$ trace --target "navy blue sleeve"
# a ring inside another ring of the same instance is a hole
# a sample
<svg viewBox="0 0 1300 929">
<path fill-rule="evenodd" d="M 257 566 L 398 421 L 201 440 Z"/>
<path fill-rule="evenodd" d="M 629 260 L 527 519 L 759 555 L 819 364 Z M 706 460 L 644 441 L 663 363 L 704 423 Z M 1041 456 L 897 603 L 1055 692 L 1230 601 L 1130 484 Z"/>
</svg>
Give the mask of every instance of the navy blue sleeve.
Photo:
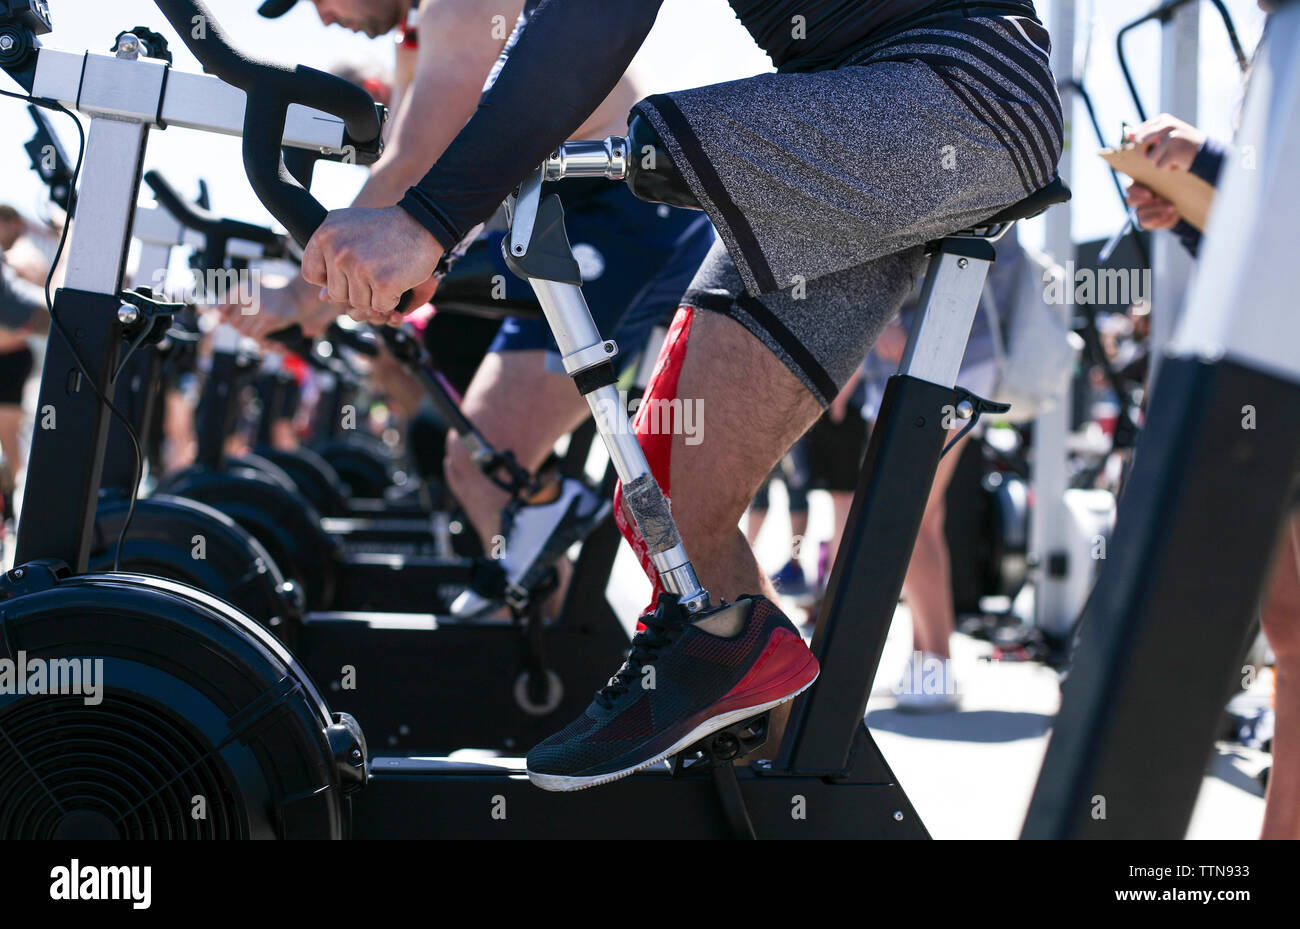
<svg viewBox="0 0 1300 929">
<path fill-rule="evenodd" d="M 1180 241 L 1183 246 L 1194 258 L 1198 257 L 1199 245 L 1203 234 L 1184 219 L 1180 219 L 1176 225 L 1170 230 Z"/>
<path fill-rule="evenodd" d="M 1189 169 L 1190 173 L 1200 178 L 1213 186 L 1217 186 L 1222 169 L 1226 154 L 1226 148 L 1215 140 L 1207 138 L 1197 153 Z"/>
<path fill-rule="evenodd" d="M 1208 137 L 1197 153 L 1189 169 L 1190 173 L 1200 178 L 1213 186 L 1217 186 L 1226 155 L 1226 147 L 1214 140 Z M 1186 250 L 1194 257 L 1198 256 L 1202 233 L 1189 223 L 1181 219 L 1170 231 L 1178 237 Z"/>
<path fill-rule="evenodd" d="M 472 118 L 425 177 L 407 192 L 399 205 L 430 231 L 449 250 L 477 224 L 489 218 L 509 192 L 552 151 L 575 132 L 615 87 L 653 26 L 662 0 L 541 0 L 492 88 L 485 94 Z"/>
</svg>

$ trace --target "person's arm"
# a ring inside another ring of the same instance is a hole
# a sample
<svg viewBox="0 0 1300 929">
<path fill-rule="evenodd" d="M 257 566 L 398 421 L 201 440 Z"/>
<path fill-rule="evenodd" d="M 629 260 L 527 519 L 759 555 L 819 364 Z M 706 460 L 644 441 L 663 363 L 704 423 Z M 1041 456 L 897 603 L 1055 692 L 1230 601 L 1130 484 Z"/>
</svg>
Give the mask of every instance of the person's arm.
<svg viewBox="0 0 1300 929">
<path fill-rule="evenodd" d="M 388 127 L 384 151 L 352 203 L 353 207 L 393 207 L 445 149 L 473 113 L 486 78 L 506 42 L 493 27 L 495 16 L 512 28 L 524 6 L 524 0 L 425 0 L 420 9 L 418 49 L 397 48 L 399 70 L 393 91 L 401 97 Z M 253 314 L 236 305 L 222 308 L 225 320 L 247 335 L 257 339 L 297 322 L 308 335 L 318 335 L 337 315 L 339 310 L 321 299 L 319 287 L 297 277 L 284 288 L 263 291 L 261 305 Z"/>
<path fill-rule="evenodd" d="M 1133 142 L 1146 156 L 1160 167 L 1172 171 L 1187 171 L 1216 187 L 1225 156 L 1225 148 L 1197 128 L 1168 114 L 1162 114 L 1135 128 Z M 1138 207 L 1140 224 L 1145 229 L 1167 229 L 1177 236 L 1184 247 L 1193 257 L 1197 256 L 1202 233 L 1175 213 L 1170 204 L 1141 185 L 1133 185 L 1128 203 Z"/>
<path fill-rule="evenodd" d="M 45 301 L 43 293 L 39 288 L 22 279 L 6 264 L 0 261 L 0 328 L 16 330 L 39 326 L 45 314 Z"/>
<path fill-rule="evenodd" d="M 1188 168 L 1189 172 L 1210 184 L 1217 187 L 1226 155 L 1226 148 L 1214 140 L 1207 137 L 1197 152 Z M 1184 219 L 1180 218 L 1170 231 L 1179 238 L 1185 249 L 1194 257 L 1198 257 L 1202 233 Z"/>
<path fill-rule="evenodd" d="M 1189 172 L 1205 181 L 1211 185 L 1217 187 L 1227 153 L 1227 147 L 1210 137 L 1206 137 L 1197 152 L 1188 168 Z"/>
<path fill-rule="evenodd" d="M 653 26 L 662 0 L 542 0 L 493 86 L 478 105 L 472 117 L 425 176 L 400 199 L 399 206 L 435 237 L 444 250 L 454 247 L 475 225 L 488 219 L 508 193 L 559 144 L 572 135 L 615 87 Z"/>
<path fill-rule="evenodd" d="M 380 208 L 393 206 L 440 156 L 473 115 L 485 82 L 506 41 L 493 27 L 494 17 L 501 17 L 510 29 L 525 5 L 522 0 L 426 0 L 420 11 L 418 60 L 409 87 L 402 93 L 384 151 L 352 206 Z"/>
<path fill-rule="evenodd" d="M 43 287 L 49 271 L 49 261 L 25 234 L 17 240 L 13 246 L 4 253 L 3 261 L 10 266 L 20 278 L 36 286 Z"/>
<path fill-rule="evenodd" d="M 419 56 L 418 49 L 403 46 L 399 44 L 395 51 L 395 56 L 389 108 L 394 116 L 399 111 L 414 80 Z M 385 129 L 385 139 L 391 138 L 395 125 L 391 118 Z"/>
</svg>

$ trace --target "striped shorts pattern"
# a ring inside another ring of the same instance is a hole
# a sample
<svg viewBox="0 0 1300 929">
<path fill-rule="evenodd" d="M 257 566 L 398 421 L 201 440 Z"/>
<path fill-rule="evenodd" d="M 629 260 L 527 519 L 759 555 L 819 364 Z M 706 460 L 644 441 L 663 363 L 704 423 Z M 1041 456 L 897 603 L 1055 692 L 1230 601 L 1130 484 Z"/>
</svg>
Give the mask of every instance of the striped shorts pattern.
<svg viewBox="0 0 1300 929">
<path fill-rule="evenodd" d="M 731 316 L 762 340 L 825 405 L 858 366 L 911 288 L 922 266 L 924 243 L 979 222 L 1051 181 L 1062 150 L 1062 109 L 1048 62 L 1049 39 L 1041 24 L 1024 17 L 954 17 L 889 36 L 837 69 L 808 73 L 776 73 L 646 98 L 634 109 L 652 123 L 683 176 L 717 228 L 720 239 L 694 278 L 684 303 Z"/>
</svg>

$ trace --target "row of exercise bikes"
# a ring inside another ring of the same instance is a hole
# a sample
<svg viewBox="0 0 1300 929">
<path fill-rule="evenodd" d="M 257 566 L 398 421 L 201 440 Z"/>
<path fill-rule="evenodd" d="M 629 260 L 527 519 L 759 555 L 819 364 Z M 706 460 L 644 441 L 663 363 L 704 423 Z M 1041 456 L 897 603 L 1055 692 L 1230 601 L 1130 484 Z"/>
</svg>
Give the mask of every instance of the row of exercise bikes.
<svg viewBox="0 0 1300 929">
<path fill-rule="evenodd" d="M 862 720 L 909 556 L 946 434 L 937 411 L 955 404 L 967 419 L 999 409 L 955 385 L 966 334 L 997 239 L 1015 223 L 1070 198 L 1059 179 L 980 225 L 932 243 L 926 282 L 902 367 L 889 383 L 813 640 L 823 674 L 795 703 L 780 742 L 768 743 L 769 714 L 733 724 L 657 766 L 600 789 L 560 795 L 531 788 L 516 755 L 579 713 L 630 644 L 604 594 L 620 539 L 610 518 L 583 543 L 560 615 L 543 619 L 540 591 L 513 590 L 457 519 L 453 503 L 417 472 L 402 485 L 388 448 L 340 425 L 356 401 L 356 361 L 386 350 L 416 378 L 447 425 L 472 438 L 480 468 L 504 489 L 521 494 L 533 477 L 474 431 L 420 339 L 409 330 L 335 325 L 319 340 L 288 331 L 275 337 L 321 375 L 317 445 L 288 452 L 272 444 L 270 427 L 290 385 L 249 360 L 247 342 L 217 331 L 197 413 L 197 461 L 138 495 L 160 396 L 195 363 L 193 309 L 123 280 L 132 238 L 139 242 L 141 276 L 168 265 L 172 248 L 189 247 L 195 271 L 235 270 L 294 257 L 326 215 L 309 191 L 312 158 L 377 159 L 384 113 L 359 86 L 310 68 L 277 66 L 239 53 L 201 0 L 154 0 L 206 73 L 173 69 L 160 36 L 142 27 L 122 33 L 113 52 L 61 52 L 38 41 L 52 29 L 45 4 L 0 0 L 0 63 L 34 105 L 90 117 L 81 153 L 49 173 L 72 212 L 67 278 L 56 297 L 37 413 L 53 411 L 54 428 L 36 428 L 14 567 L 0 582 L 0 659 L 100 663 L 105 691 L 93 705 L 78 694 L 0 693 L 0 836 L 8 838 L 235 838 L 626 837 L 917 838 L 928 834 Z M 531 284 L 577 386 L 594 408 L 619 409 L 608 343 L 591 322 L 565 234 L 561 203 L 542 184 L 566 175 L 628 180 L 627 139 L 582 145 L 582 158 L 553 157 L 509 197 L 508 264 Z M 139 172 L 150 130 L 170 128 L 241 135 L 249 183 L 288 236 L 193 204 L 158 174 Z M 560 470 L 581 476 L 598 434 L 609 456 L 600 489 L 635 485 L 631 516 L 668 522 L 652 557 L 689 614 L 712 610 L 629 430 L 597 419 L 571 436 Z M 1164 835 L 1184 829 L 1191 806 L 1153 802 L 1149 816 L 1098 823 L 1085 800 L 1097 760 L 1067 743 L 1047 760 L 1059 771 L 1037 792 L 1025 835 Z M 250 454 L 227 455 L 228 439 L 248 383 L 256 380 L 262 414 Z M 464 588 L 500 591 L 510 616 L 459 622 L 446 608 Z M 467 746 L 500 753 L 489 761 L 446 757 Z M 503 308 L 464 297 L 470 311 L 501 316 Z M 1070 687 L 1099 687 L 1094 676 L 1074 672 Z M 141 182 L 155 203 L 137 205 Z"/>
</svg>

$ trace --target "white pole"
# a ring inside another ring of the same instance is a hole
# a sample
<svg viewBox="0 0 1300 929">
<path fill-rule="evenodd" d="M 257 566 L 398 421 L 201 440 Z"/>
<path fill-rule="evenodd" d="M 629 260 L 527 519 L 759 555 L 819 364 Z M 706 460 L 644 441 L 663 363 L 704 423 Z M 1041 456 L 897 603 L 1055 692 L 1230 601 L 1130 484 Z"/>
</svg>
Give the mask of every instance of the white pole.
<svg viewBox="0 0 1300 929">
<path fill-rule="evenodd" d="M 1073 606 L 1067 602 L 1068 572 L 1084 568 L 1067 564 L 1068 514 L 1064 497 L 1068 482 L 1066 456 L 1071 407 L 1068 398 L 1035 420 L 1033 446 L 1033 471 L 1034 505 L 1031 512 L 1030 543 L 1034 568 L 1034 624 L 1051 638 L 1067 636 L 1075 618 Z M 1053 0 L 1051 22 L 1053 71 L 1060 86 L 1075 78 L 1075 0 Z M 1045 215 L 1045 250 L 1062 265 L 1075 259 L 1070 203 L 1051 208 Z M 1072 134 L 1075 93 L 1063 89 L 1064 151 L 1058 174 L 1068 187 L 1072 177 Z M 1070 305 L 1050 306 L 1068 326 Z M 1066 280 L 1066 287 L 1073 287 L 1073 282 Z"/>
<path fill-rule="evenodd" d="M 1160 112 L 1167 112 L 1195 126 L 1198 116 L 1198 87 L 1200 3 L 1193 2 L 1180 7 L 1170 20 L 1162 24 L 1160 103 Z M 1152 324 L 1150 352 L 1151 368 L 1147 386 L 1148 397 L 1157 375 L 1164 347 L 1172 336 L 1180 318 L 1196 264 L 1175 236 L 1166 232 L 1158 232 L 1153 236 L 1152 261 Z"/>
</svg>

